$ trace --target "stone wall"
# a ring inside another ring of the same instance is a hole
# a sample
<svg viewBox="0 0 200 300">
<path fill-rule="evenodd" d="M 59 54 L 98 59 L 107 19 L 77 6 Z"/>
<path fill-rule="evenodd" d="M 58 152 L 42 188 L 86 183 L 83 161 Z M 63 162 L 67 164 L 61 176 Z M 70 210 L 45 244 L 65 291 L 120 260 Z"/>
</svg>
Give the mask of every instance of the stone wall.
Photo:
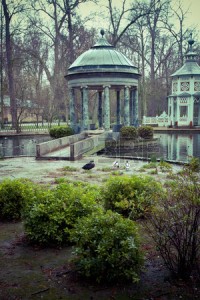
<svg viewBox="0 0 200 300">
<path fill-rule="evenodd" d="M 96 136 L 94 136 L 83 140 L 70 145 L 70 157 L 74 159 L 75 160 L 82 157 L 83 154 L 87 154 L 87 155 L 95 153 L 105 148 L 105 141 L 107 137 L 108 134 L 107 133 L 103 133 Z"/>
<path fill-rule="evenodd" d="M 36 145 L 36 157 L 40 157 L 51 152 L 61 149 L 86 138 L 88 135 L 87 133 L 83 132 L 82 133 L 75 135 L 65 137 L 56 139 L 49 141 Z"/>
</svg>

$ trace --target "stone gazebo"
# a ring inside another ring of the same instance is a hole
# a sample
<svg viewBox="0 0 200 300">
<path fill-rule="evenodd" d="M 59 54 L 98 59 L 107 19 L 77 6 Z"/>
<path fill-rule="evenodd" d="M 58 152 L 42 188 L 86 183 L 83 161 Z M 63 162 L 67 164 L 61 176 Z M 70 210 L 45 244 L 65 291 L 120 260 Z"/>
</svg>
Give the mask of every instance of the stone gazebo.
<svg viewBox="0 0 200 300">
<path fill-rule="evenodd" d="M 194 41 L 191 34 L 188 41 L 189 47 L 188 51 L 185 56 L 185 64 L 172 75 L 172 94 L 168 98 L 168 112 L 169 118 L 168 125 L 171 127 L 179 127 L 184 126 L 191 127 L 195 126 L 200 125 L 200 67 L 197 62 L 197 54 L 193 51 L 193 47 Z"/>
<path fill-rule="evenodd" d="M 101 37 L 96 44 L 87 51 L 80 55 L 69 68 L 67 77 L 70 94 L 70 120 L 72 128 L 76 128 L 78 121 L 76 115 L 76 95 L 75 91 L 80 90 L 82 97 L 81 130 L 89 130 L 89 91 L 96 91 L 98 94 L 98 106 L 97 110 L 98 120 L 98 127 L 103 129 L 109 132 L 111 125 L 110 94 L 111 90 L 114 90 L 116 94 L 116 125 L 120 125 L 122 120 L 123 125 L 127 126 L 131 125 L 138 126 L 138 80 L 139 76 L 138 69 L 133 65 L 131 61 L 127 58 L 106 40 L 104 36 L 104 30 L 101 30 Z"/>
</svg>

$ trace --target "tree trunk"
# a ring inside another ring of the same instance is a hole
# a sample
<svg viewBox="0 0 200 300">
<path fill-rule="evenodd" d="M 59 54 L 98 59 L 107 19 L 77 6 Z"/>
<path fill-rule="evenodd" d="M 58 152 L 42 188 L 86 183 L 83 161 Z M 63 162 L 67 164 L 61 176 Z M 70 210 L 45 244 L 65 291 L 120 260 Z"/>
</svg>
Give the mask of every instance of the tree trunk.
<svg viewBox="0 0 200 300">
<path fill-rule="evenodd" d="M 6 52 L 7 62 L 8 78 L 9 88 L 10 100 L 10 104 L 12 120 L 12 127 L 15 129 L 17 129 L 17 106 L 15 94 L 14 82 L 13 65 L 12 50 L 11 39 L 10 28 L 10 24 L 11 18 L 9 14 L 7 5 L 6 0 L 2 0 L 2 2 L 4 13 L 5 20 L 6 34 Z"/>
</svg>

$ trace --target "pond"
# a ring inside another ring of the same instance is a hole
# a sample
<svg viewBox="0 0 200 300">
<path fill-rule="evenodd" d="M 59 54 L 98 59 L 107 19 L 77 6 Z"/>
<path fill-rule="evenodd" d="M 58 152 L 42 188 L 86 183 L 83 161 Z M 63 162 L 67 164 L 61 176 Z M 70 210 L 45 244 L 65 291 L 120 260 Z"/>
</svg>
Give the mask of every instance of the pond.
<svg viewBox="0 0 200 300">
<path fill-rule="evenodd" d="M 181 162 L 188 162 L 191 157 L 196 157 L 200 158 L 200 135 L 199 133 L 183 134 L 179 134 L 173 133 L 171 134 L 163 133 L 161 134 L 155 134 L 155 137 L 159 138 L 159 151 L 156 156 L 162 158 L 166 160 Z"/>
<path fill-rule="evenodd" d="M 6 157 L 25 156 L 36 156 L 36 144 L 40 143 L 45 142 L 52 139 L 47 135 L 36 135 L 32 136 L 14 136 L 0 137 L 0 157 Z"/>
<path fill-rule="evenodd" d="M 155 134 L 154 137 L 158 139 L 156 149 L 155 155 L 158 159 L 162 158 L 165 160 L 180 162 L 188 162 L 191 156 L 200 157 L 200 133 L 186 134 L 179 134 L 175 133 L 171 134 L 163 133 L 161 134 Z M 50 136 L 38 135 L 33 136 L 14 136 L 0 137 L 0 157 L 30 156 L 36 156 L 36 144 L 51 140 Z M 144 158 L 151 157 L 151 152 L 142 154 Z"/>
</svg>

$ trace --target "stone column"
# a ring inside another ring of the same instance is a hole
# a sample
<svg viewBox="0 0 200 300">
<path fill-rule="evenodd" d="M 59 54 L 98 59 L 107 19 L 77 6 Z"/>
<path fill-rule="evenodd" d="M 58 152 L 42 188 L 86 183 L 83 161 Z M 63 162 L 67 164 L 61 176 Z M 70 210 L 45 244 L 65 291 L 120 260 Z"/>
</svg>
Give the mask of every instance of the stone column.
<svg viewBox="0 0 200 300">
<path fill-rule="evenodd" d="M 89 124 L 88 106 L 88 91 L 87 86 L 83 86 L 85 87 L 82 87 L 82 130 L 88 130 Z"/>
<path fill-rule="evenodd" d="M 109 90 L 110 86 L 105 86 L 104 89 L 104 127 L 106 131 L 109 131 L 110 129 L 110 107 Z"/>
<path fill-rule="evenodd" d="M 188 114 L 188 118 L 189 124 L 187 125 L 192 126 L 194 125 L 193 118 L 194 120 L 194 100 L 192 95 L 190 98 L 190 104 L 188 106 L 188 111 L 189 109 Z"/>
<path fill-rule="evenodd" d="M 132 90 L 130 90 L 130 125 L 132 125 L 133 127 L 134 121 L 133 116 L 134 102 L 134 97 L 135 99 L 134 95 L 134 91 Z"/>
<path fill-rule="evenodd" d="M 176 121 L 174 125 L 178 126 L 180 121 L 180 110 L 179 101 L 180 103 L 179 98 L 177 98 L 176 103 Z"/>
<path fill-rule="evenodd" d="M 132 91 L 132 95 L 133 99 L 132 105 L 133 123 L 132 122 L 133 126 L 138 127 L 139 125 L 138 109 L 138 90 L 136 89 Z"/>
<path fill-rule="evenodd" d="M 103 113 L 102 106 L 102 91 L 99 91 L 98 94 L 98 124 L 99 128 L 102 128 L 103 126 L 103 115 L 102 111 Z"/>
<path fill-rule="evenodd" d="M 168 126 L 171 125 L 172 121 L 171 123 L 172 115 L 171 117 L 172 109 L 171 102 L 171 98 L 168 98 Z"/>
<path fill-rule="evenodd" d="M 171 124 L 169 124 L 173 126 L 174 124 L 174 99 L 172 98 L 170 99 L 171 103 Z"/>
<path fill-rule="evenodd" d="M 70 106 L 70 126 L 74 129 L 76 123 L 75 112 L 75 100 L 74 93 L 74 89 L 71 88 L 69 91 L 70 103 L 69 102 Z"/>
<path fill-rule="evenodd" d="M 199 127 L 200 123 L 200 100 L 198 103 L 198 120 L 197 124 Z"/>
<path fill-rule="evenodd" d="M 121 110 L 120 95 L 120 90 L 118 90 L 116 91 L 117 101 L 117 106 L 116 110 L 117 108 L 116 115 L 117 113 L 117 117 L 116 121 L 117 125 L 120 125 L 121 123 Z"/>
<path fill-rule="evenodd" d="M 169 99 L 168 97 L 168 124 L 169 126 L 173 126 L 174 124 L 174 100 L 171 96 Z"/>
<path fill-rule="evenodd" d="M 125 86 L 124 93 L 124 126 L 130 126 L 130 92 L 129 87 Z"/>
</svg>

